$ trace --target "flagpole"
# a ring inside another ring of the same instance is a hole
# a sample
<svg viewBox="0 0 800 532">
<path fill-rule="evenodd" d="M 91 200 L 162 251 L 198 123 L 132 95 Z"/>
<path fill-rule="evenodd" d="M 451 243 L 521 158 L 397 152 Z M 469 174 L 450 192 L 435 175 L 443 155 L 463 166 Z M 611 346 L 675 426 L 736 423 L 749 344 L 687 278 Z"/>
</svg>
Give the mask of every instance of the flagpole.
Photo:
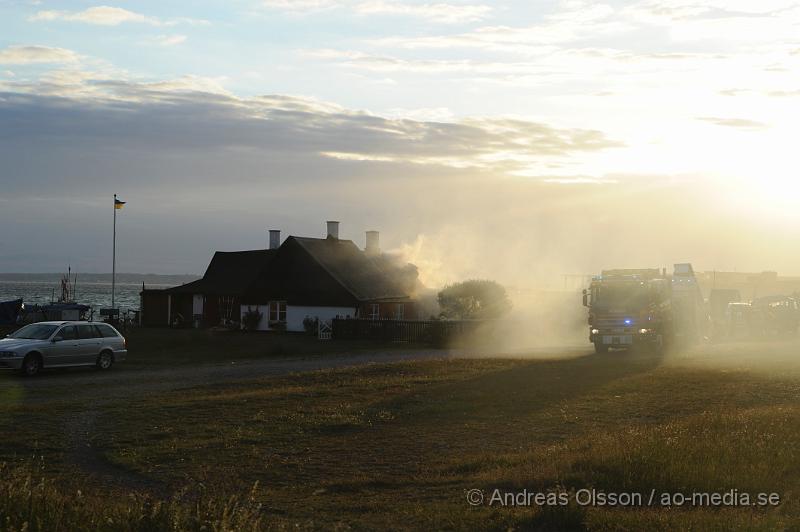
<svg viewBox="0 0 800 532">
<path fill-rule="evenodd" d="M 111 308 L 114 309 L 115 307 L 115 278 L 116 246 L 116 224 L 117 196 L 118 195 L 114 194 L 113 211 L 114 211 L 113 218 L 113 235 L 112 258 L 112 293 Z"/>
</svg>

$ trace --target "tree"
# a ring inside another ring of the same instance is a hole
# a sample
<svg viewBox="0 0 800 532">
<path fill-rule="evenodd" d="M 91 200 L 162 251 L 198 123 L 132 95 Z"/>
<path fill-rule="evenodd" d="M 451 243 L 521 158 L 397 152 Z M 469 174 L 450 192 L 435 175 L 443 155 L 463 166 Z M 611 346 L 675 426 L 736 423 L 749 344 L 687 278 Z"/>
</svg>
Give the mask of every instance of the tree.
<svg viewBox="0 0 800 532">
<path fill-rule="evenodd" d="M 512 307 L 511 302 L 504 287 L 495 281 L 487 280 L 469 280 L 447 286 L 438 293 L 438 302 L 440 307 L 441 317 L 448 319 L 491 319 L 498 318 L 510 311 Z"/>
</svg>

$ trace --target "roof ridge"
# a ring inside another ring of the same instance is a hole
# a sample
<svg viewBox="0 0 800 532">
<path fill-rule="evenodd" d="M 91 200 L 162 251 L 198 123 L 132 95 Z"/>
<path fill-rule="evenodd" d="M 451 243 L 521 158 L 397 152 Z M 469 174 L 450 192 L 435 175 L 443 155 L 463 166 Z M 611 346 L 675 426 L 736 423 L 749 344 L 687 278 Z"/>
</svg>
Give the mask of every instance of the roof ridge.
<svg viewBox="0 0 800 532">
<path fill-rule="evenodd" d="M 265 252 L 276 251 L 273 249 L 254 249 L 250 250 L 242 250 L 228 251 L 224 251 L 218 250 L 213 253 L 217 254 L 237 254 L 248 253 Z"/>
<path fill-rule="evenodd" d="M 287 238 L 292 238 L 297 240 L 314 241 L 326 242 L 327 241 L 333 241 L 347 243 L 351 243 L 357 246 L 351 239 L 335 238 L 323 238 L 311 237 L 297 236 L 291 235 Z"/>
</svg>

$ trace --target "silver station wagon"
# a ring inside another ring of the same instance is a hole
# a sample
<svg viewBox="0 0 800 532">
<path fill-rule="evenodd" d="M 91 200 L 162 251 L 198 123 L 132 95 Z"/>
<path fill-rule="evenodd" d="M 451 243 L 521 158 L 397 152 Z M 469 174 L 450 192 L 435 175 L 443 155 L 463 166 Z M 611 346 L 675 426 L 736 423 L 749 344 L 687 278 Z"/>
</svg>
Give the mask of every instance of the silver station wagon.
<svg viewBox="0 0 800 532">
<path fill-rule="evenodd" d="M 113 327 L 107 323 L 78 321 L 41 322 L 28 325 L 0 340 L 0 368 L 7 368 L 19 370 L 26 376 L 35 376 L 41 369 L 49 368 L 79 366 L 95 366 L 102 370 L 109 370 L 114 363 L 125 359 L 127 352 L 125 338 Z"/>
</svg>

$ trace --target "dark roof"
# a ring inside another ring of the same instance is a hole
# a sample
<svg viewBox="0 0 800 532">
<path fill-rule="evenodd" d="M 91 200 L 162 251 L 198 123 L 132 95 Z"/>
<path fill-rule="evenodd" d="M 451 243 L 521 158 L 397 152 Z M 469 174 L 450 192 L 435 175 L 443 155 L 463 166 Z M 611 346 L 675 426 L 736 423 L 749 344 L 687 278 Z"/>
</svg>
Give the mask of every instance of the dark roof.
<svg viewBox="0 0 800 532">
<path fill-rule="evenodd" d="M 201 293 L 205 285 L 202 278 L 191 282 L 181 285 L 163 290 L 166 293 L 171 293 L 175 294 L 184 293 Z"/>
<path fill-rule="evenodd" d="M 410 299 L 413 290 L 408 288 L 401 268 L 389 267 L 390 262 L 377 257 L 369 257 L 351 241 L 331 238 L 323 239 L 296 237 L 290 236 L 283 243 L 269 266 L 243 296 L 243 303 L 259 304 L 272 300 L 285 300 L 294 305 L 355 307 L 361 302 L 376 301 L 404 301 Z"/>
<path fill-rule="evenodd" d="M 176 294 L 185 294 L 236 295 L 242 295 L 247 288 L 267 267 L 275 255 L 276 250 L 252 250 L 248 251 L 224 252 L 216 251 L 202 279 L 168 289 L 165 292 Z"/>
<path fill-rule="evenodd" d="M 322 239 L 299 237 L 289 237 L 294 239 L 322 268 L 346 289 L 359 301 L 399 299 L 407 299 L 409 295 L 397 278 L 384 268 L 376 261 L 370 258 L 351 241 L 331 238 Z"/>
</svg>

